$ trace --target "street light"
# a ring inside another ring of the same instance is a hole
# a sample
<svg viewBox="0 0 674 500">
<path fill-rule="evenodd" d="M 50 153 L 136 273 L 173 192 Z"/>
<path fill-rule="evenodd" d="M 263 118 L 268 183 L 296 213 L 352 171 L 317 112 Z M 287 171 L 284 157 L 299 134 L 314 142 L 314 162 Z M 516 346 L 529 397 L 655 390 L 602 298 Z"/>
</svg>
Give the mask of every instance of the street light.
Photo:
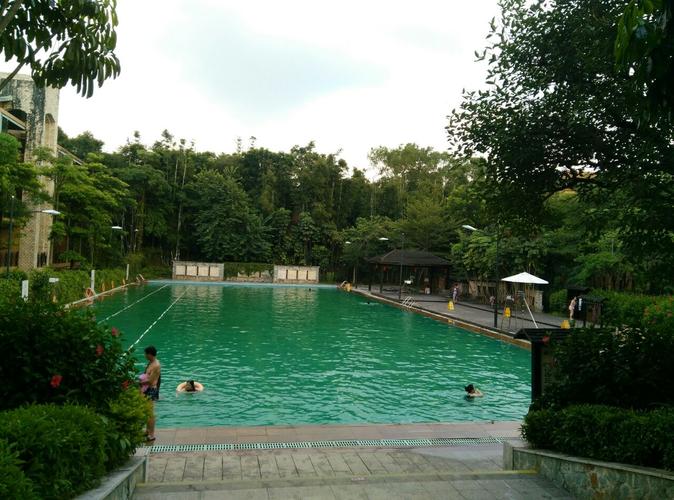
<svg viewBox="0 0 674 500">
<path fill-rule="evenodd" d="M 6 275 L 9 276 L 10 271 L 12 243 L 13 229 L 13 221 L 14 211 L 16 196 L 12 194 L 11 198 L 10 209 L 10 220 L 9 227 L 8 242 L 6 262 Z M 41 209 L 37 210 L 32 210 L 28 213 L 42 213 L 54 216 L 60 215 L 62 213 L 53 209 Z"/>
<path fill-rule="evenodd" d="M 385 237 L 381 237 L 377 239 L 380 241 L 389 241 L 389 238 Z"/>
<path fill-rule="evenodd" d="M 114 230 L 120 230 L 124 229 L 122 227 L 117 225 L 115 225 L 111 226 L 111 229 Z"/>
<path fill-rule="evenodd" d="M 498 297 L 499 275 L 498 269 L 499 257 L 499 240 L 498 225 L 495 232 L 496 245 L 495 260 L 494 268 L 495 284 L 495 290 L 493 308 L 493 325 L 495 329 L 498 329 Z M 482 230 L 466 224 L 461 226 L 462 228 L 472 232 L 485 232 Z"/>
<path fill-rule="evenodd" d="M 401 244 L 400 265 L 400 269 L 399 292 L 399 296 L 398 298 L 400 302 L 402 299 L 403 273 L 403 263 L 404 249 L 405 233 L 402 233 Z"/>
</svg>

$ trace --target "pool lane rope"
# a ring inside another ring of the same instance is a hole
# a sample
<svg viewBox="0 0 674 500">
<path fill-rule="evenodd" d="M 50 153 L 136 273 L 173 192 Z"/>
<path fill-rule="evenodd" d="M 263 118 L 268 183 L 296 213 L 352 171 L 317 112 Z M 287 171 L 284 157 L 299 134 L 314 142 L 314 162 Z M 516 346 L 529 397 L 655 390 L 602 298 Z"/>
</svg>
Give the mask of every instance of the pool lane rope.
<svg viewBox="0 0 674 500">
<path fill-rule="evenodd" d="M 158 289 L 142 297 L 131 304 L 114 313 L 99 321 L 98 322 L 99 324 L 108 320 L 120 314 L 125 311 L 154 294 L 160 291 L 164 288 L 168 286 L 168 283 Z"/>
<path fill-rule="evenodd" d="M 139 343 L 142 339 L 167 313 L 187 292 L 187 289 L 182 294 L 165 309 L 160 315 L 138 338 L 127 350 L 127 353 Z"/>
</svg>

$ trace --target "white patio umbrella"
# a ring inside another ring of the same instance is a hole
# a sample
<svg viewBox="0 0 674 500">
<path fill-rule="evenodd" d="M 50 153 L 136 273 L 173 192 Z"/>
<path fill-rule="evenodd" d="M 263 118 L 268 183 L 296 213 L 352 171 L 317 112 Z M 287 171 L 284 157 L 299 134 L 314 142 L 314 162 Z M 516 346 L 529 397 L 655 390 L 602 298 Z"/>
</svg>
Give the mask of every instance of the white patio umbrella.
<svg viewBox="0 0 674 500">
<path fill-rule="evenodd" d="M 526 272 L 523 272 L 518 274 L 504 278 L 500 281 L 527 284 L 548 284 L 548 281 L 542 279 L 531 274 Z"/>
<path fill-rule="evenodd" d="M 504 278 L 500 281 L 527 285 L 548 284 L 548 282 L 538 277 L 526 272 L 521 273 Z M 536 322 L 532 312 L 526 300 L 526 296 L 524 296 L 524 303 L 526 306 L 535 327 L 538 328 L 538 326 Z"/>
</svg>

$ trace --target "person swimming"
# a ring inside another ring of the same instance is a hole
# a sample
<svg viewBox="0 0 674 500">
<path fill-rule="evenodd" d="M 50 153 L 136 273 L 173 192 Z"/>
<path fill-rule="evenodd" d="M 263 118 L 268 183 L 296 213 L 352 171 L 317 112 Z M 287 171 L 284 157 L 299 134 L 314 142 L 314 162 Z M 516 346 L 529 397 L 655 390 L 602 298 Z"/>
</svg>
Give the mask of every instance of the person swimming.
<svg viewBox="0 0 674 500">
<path fill-rule="evenodd" d="M 479 389 L 475 388 L 473 384 L 470 384 L 465 387 L 466 394 L 467 392 L 466 397 L 469 398 L 483 397 L 484 396 L 482 392 Z"/>
<path fill-rule="evenodd" d="M 179 392 L 200 392 L 204 390 L 204 388 L 202 384 L 193 380 L 187 380 L 177 386 L 176 391 Z"/>
</svg>

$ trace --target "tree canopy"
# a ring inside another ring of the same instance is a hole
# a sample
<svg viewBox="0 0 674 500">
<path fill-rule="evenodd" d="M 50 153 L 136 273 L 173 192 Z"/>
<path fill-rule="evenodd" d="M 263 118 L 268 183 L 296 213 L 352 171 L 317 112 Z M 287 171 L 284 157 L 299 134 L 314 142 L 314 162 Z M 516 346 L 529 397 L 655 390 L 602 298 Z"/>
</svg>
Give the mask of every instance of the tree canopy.
<svg viewBox="0 0 674 500">
<path fill-rule="evenodd" d="M 5 0 L 0 7 L 0 52 L 7 62 L 12 61 L 16 64 L 15 70 L 0 85 L 1 90 L 23 67 L 29 67 L 31 75 L 38 85 L 46 85 L 61 88 L 70 82 L 82 96 L 91 97 L 96 85 L 101 86 L 106 79 L 118 77 L 120 70 L 120 63 L 114 52 L 117 42 L 116 27 L 118 23 L 116 12 L 116 0 L 29 0 Z"/>
</svg>

